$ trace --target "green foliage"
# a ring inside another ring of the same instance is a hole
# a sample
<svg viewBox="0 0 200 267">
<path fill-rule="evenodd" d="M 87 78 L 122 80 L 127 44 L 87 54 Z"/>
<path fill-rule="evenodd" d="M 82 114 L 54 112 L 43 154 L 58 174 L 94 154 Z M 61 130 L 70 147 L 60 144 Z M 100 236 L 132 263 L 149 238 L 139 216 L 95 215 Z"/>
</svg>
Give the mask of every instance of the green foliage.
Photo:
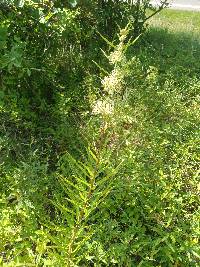
<svg viewBox="0 0 200 267">
<path fill-rule="evenodd" d="M 199 128 L 200 124 L 199 101 L 200 84 L 199 79 L 199 36 L 194 27 L 183 34 L 182 27 L 178 33 L 173 25 L 163 29 L 162 20 L 171 25 L 171 15 L 175 16 L 177 24 L 188 16 L 176 18 L 178 12 L 168 11 L 152 22 L 152 26 L 147 33 L 135 39 L 132 35 L 145 29 L 143 22 L 160 9 L 153 8 L 146 13 L 150 6 L 149 1 L 137 1 L 140 5 L 115 1 L 1 1 L 0 42 L 0 87 L 0 175 L 1 179 L 0 196 L 0 266 L 28 266 L 170 266 L 179 267 L 184 266 L 199 267 L 200 252 L 199 241 Z M 199 23 L 199 17 L 192 16 Z M 130 16 L 131 11 L 135 18 Z"/>
<path fill-rule="evenodd" d="M 152 17 L 163 9 L 169 5 L 168 0 L 163 0 L 157 7 L 152 5 L 150 0 L 140 0 L 134 1 L 130 0 L 126 1 L 120 0 L 99 0 L 93 1 L 87 0 L 89 1 L 76 0 L 77 7 L 83 8 L 83 10 L 91 15 L 94 21 L 96 21 L 96 27 L 103 32 L 109 36 L 115 35 L 117 28 L 117 24 L 118 26 L 119 22 L 121 27 L 125 27 L 129 21 L 132 21 L 134 28 L 133 32 L 136 38 L 146 27 L 145 23 Z"/>
<path fill-rule="evenodd" d="M 85 244 L 89 242 L 91 238 L 95 235 L 95 230 L 92 230 L 91 219 L 100 207 L 102 203 L 110 192 L 114 184 L 114 180 L 117 170 L 109 166 L 109 159 L 105 159 L 105 152 L 99 148 L 98 151 L 93 151 L 89 148 L 84 162 L 78 162 L 70 155 L 66 155 L 60 159 L 60 171 L 57 175 L 63 189 L 63 194 L 56 194 L 53 202 L 55 206 L 60 213 L 60 219 L 52 229 L 56 234 L 50 238 L 55 246 L 53 257 L 57 256 L 57 264 L 60 266 L 76 266 L 86 259 L 88 254 Z M 60 254 L 62 254 L 63 258 L 60 258 Z"/>
<path fill-rule="evenodd" d="M 1 73 L 1 87 L 5 93 L 1 100 L 4 102 L 4 112 L 14 111 L 19 120 L 31 120 L 33 127 L 40 122 L 40 117 L 48 113 L 52 113 L 52 107 L 58 104 L 59 96 L 62 93 L 66 98 L 70 99 L 71 107 L 78 105 L 82 108 L 80 103 L 84 101 L 86 92 L 81 84 L 84 75 L 83 62 L 84 59 L 80 41 L 84 39 L 85 35 L 81 30 L 81 26 L 79 18 L 80 10 L 72 10 L 64 6 L 62 9 L 58 6 L 49 3 L 49 1 L 24 1 L 23 4 L 9 3 L 1 12 L 1 23 L 0 27 L 3 34 L 1 36 L 1 55 L 0 59 Z M 11 104 L 15 101 L 15 105 Z"/>
<path fill-rule="evenodd" d="M 130 60 L 126 59 L 126 64 L 122 64 L 120 68 L 120 82 L 125 78 L 126 98 L 117 105 L 112 115 L 111 123 L 112 139 L 112 145 L 122 142 L 122 146 L 114 160 L 115 163 L 119 158 L 124 160 L 125 164 L 116 180 L 115 188 L 108 198 L 95 218 L 99 225 L 95 240 L 88 247 L 91 251 L 91 263 L 108 266 L 115 265 L 119 266 L 198 266 L 199 254 L 198 236 L 199 232 L 199 184 L 198 180 L 199 172 L 199 149 L 197 145 L 199 138 L 199 112 L 196 108 L 200 91 L 191 86 L 189 90 L 195 92 L 192 99 L 196 101 L 189 104 L 188 97 L 182 94 L 184 80 L 177 85 L 167 76 L 163 82 L 156 67 L 149 67 L 146 71 L 138 59 L 132 58 Z M 120 59 L 115 66 L 117 69 L 125 60 L 122 56 L 114 58 Z M 194 121 L 190 122 L 192 117 Z"/>
<path fill-rule="evenodd" d="M 98 53 L 100 45 L 105 46 L 97 32 L 114 37 L 119 24 L 123 28 L 130 20 L 134 25 L 134 31 L 142 32 L 144 27 L 144 23 L 148 18 L 147 9 L 152 8 L 148 1 L 143 1 L 137 4 L 129 3 L 122 1 L 61 1 L 5 1 L 1 2 L 1 12 L 0 31 L 1 35 L 0 46 L 1 87 L 4 92 L 2 99 L 4 103 L 4 111 L 7 112 L 13 111 L 18 118 L 22 120 L 28 120 L 32 122 L 32 127 L 41 122 L 40 117 L 45 117 L 47 112 L 52 114 L 52 108 L 56 110 L 58 105 L 60 105 L 60 93 L 65 98 L 69 100 L 68 103 L 69 110 L 77 109 L 81 110 L 87 107 L 86 103 L 88 100 L 88 88 L 85 84 L 85 77 L 98 74 L 98 70 L 93 70 L 90 63 L 92 59 L 98 62 L 101 60 Z M 165 2 L 161 7 L 161 10 L 166 4 Z"/>
</svg>

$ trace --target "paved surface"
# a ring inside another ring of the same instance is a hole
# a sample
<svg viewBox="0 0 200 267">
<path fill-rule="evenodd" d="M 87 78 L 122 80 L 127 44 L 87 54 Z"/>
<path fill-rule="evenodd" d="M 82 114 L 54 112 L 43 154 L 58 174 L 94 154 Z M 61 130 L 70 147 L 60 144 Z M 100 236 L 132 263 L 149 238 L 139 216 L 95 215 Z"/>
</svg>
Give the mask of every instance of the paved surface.
<svg viewBox="0 0 200 267">
<path fill-rule="evenodd" d="M 200 11 L 200 0 L 169 0 L 170 6 L 170 8 L 177 9 L 185 10 L 189 10 Z M 152 0 L 152 3 L 155 4 L 159 4 L 160 1 L 158 0 Z"/>
</svg>

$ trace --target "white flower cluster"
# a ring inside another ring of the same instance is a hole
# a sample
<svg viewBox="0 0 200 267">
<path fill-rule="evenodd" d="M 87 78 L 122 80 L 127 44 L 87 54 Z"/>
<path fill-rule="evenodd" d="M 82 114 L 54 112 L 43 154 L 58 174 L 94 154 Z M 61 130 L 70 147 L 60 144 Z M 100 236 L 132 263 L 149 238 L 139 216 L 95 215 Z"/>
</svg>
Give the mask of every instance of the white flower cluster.
<svg viewBox="0 0 200 267">
<path fill-rule="evenodd" d="M 97 100 L 94 105 L 92 111 L 93 114 L 100 114 L 104 115 L 113 114 L 114 112 L 114 102 L 117 94 L 121 93 L 123 89 L 124 79 L 127 73 L 127 69 L 126 66 L 127 62 L 126 57 L 124 51 L 124 46 L 125 48 L 124 42 L 127 36 L 129 31 L 128 28 L 127 28 L 120 30 L 119 39 L 119 44 L 116 46 L 114 50 L 108 57 L 110 64 L 114 65 L 113 69 L 108 76 L 107 76 L 102 80 L 102 84 L 104 88 L 104 91 L 108 93 L 107 97 L 102 100 Z"/>
<path fill-rule="evenodd" d="M 114 51 L 110 54 L 108 58 L 110 63 L 114 65 L 115 64 L 116 64 L 125 60 L 125 57 L 123 51 L 123 43 L 120 43 Z"/>
<path fill-rule="evenodd" d="M 114 68 L 108 77 L 107 75 L 102 81 L 103 86 L 105 91 L 111 96 L 116 92 L 120 92 L 122 87 L 123 78 L 123 74 L 121 70 L 117 68 Z"/>
<path fill-rule="evenodd" d="M 97 100 L 94 105 L 92 111 L 92 113 L 96 115 L 99 114 L 108 115 L 113 113 L 114 109 L 114 102 L 108 99 L 103 99 L 105 100 Z"/>
<path fill-rule="evenodd" d="M 123 43 L 124 43 L 125 40 L 129 32 L 129 28 L 127 27 L 125 28 L 120 30 L 119 39 L 120 42 Z"/>
</svg>

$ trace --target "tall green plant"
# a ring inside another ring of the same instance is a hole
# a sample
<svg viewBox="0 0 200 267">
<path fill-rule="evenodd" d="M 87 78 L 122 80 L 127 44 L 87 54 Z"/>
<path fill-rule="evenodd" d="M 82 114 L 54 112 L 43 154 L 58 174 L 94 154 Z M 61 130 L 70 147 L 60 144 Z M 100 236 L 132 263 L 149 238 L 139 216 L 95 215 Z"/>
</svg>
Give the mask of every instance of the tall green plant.
<svg viewBox="0 0 200 267">
<path fill-rule="evenodd" d="M 77 266 L 84 259 L 87 254 L 85 250 L 85 243 L 92 238 L 95 233 L 91 230 L 90 219 L 93 214 L 100 206 L 112 189 L 116 173 L 119 166 L 115 168 L 109 165 L 109 156 L 105 157 L 106 152 L 102 142 L 97 149 L 88 148 L 83 161 L 78 161 L 68 153 L 60 159 L 60 173 L 56 174 L 62 186 L 63 190 L 63 195 L 58 194 L 53 202 L 60 215 L 60 219 L 57 225 L 53 230 L 56 231 L 56 235 L 50 237 L 55 246 L 54 254 L 57 251 L 59 266 Z M 62 258 L 58 257 L 61 252 Z"/>
</svg>

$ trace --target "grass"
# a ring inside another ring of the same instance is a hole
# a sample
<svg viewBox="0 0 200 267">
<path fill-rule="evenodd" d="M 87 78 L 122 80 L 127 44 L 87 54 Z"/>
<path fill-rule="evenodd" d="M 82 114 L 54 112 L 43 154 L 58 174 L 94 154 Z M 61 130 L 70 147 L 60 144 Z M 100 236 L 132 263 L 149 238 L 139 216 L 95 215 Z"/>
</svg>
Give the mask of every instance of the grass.
<svg viewBox="0 0 200 267">
<path fill-rule="evenodd" d="M 199 49 L 200 35 L 199 31 L 200 21 L 198 12 L 180 11 L 170 10 L 166 10 L 161 13 L 151 20 L 150 25 L 150 29 L 146 38 L 147 42 L 147 47 L 149 54 L 147 58 L 153 63 L 157 64 L 161 71 L 164 69 L 169 69 L 175 67 L 182 67 L 185 69 L 183 71 L 198 73 L 199 69 Z M 143 51 L 144 47 L 141 48 Z"/>
<path fill-rule="evenodd" d="M 166 10 L 165 10 L 161 13 L 157 14 L 156 17 L 153 17 L 150 23 L 152 26 L 157 27 L 167 28 L 167 29 L 172 31 L 175 32 L 179 31 L 188 32 L 192 35 L 195 34 L 199 35 L 199 27 L 200 25 L 199 12 L 188 11 L 174 10 L 168 9 Z"/>
</svg>

